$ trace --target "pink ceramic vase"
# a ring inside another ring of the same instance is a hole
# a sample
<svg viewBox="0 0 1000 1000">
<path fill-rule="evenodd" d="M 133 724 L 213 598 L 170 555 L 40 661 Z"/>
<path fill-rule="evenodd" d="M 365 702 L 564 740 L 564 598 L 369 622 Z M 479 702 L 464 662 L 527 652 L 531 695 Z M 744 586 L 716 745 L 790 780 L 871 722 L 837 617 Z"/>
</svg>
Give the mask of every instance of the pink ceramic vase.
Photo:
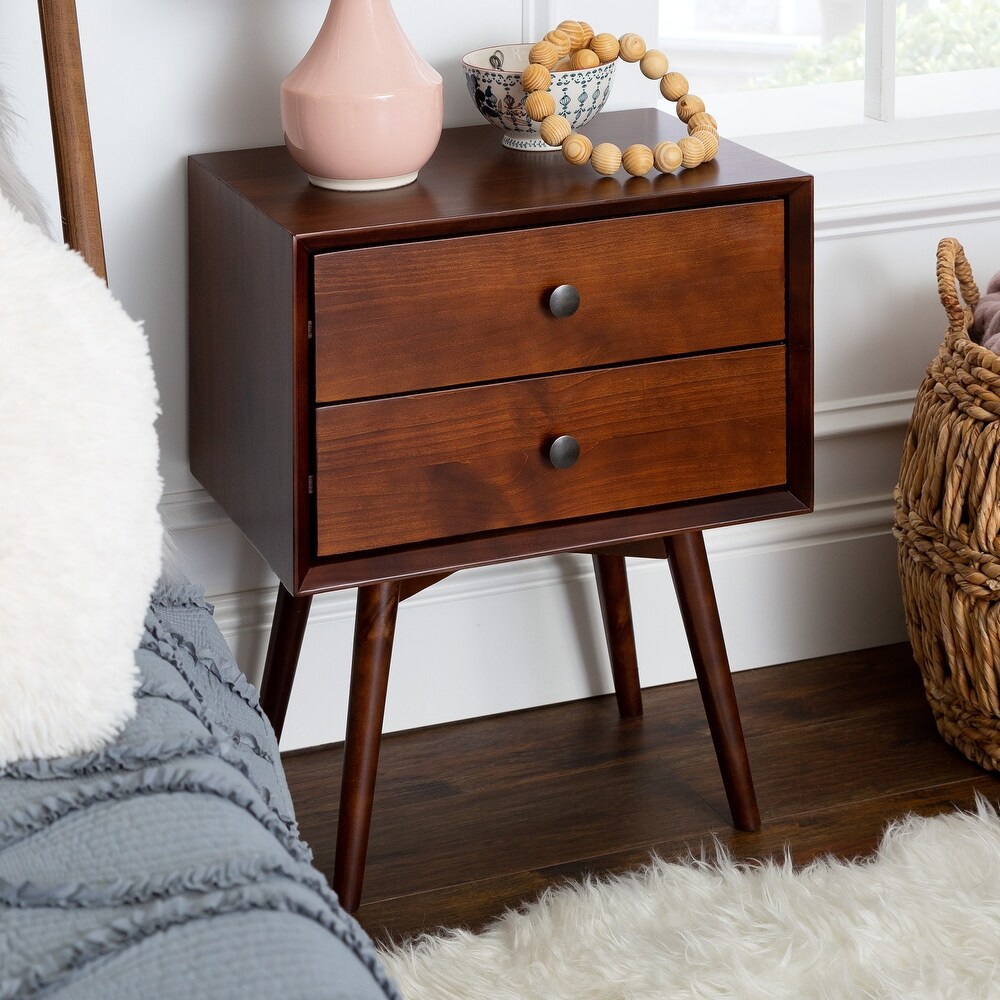
<svg viewBox="0 0 1000 1000">
<path fill-rule="evenodd" d="M 412 47 L 396 17 L 389 0 L 331 0 L 324 23 L 308 52 L 281 84 L 281 114 L 286 144 L 292 156 L 314 185 L 337 190 L 382 190 L 412 183 L 437 146 L 443 125 L 443 78 Z"/>
</svg>

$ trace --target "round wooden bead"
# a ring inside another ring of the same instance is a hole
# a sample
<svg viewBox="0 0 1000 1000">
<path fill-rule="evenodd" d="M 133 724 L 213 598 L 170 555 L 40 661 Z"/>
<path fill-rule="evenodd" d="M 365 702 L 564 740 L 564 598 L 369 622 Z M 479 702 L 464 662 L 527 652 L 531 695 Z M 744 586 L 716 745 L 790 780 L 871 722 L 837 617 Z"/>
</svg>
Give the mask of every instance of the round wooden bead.
<svg viewBox="0 0 1000 1000">
<path fill-rule="evenodd" d="M 571 50 L 571 43 L 570 36 L 565 32 L 559 29 L 555 29 L 548 32 L 544 37 L 545 40 L 551 42 L 555 47 L 560 58 L 568 55 Z"/>
<path fill-rule="evenodd" d="M 569 36 L 571 45 L 571 52 L 579 49 L 586 44 L 585 39 L 584 30 L 579 21 L 566 19 L 559 23 L 556 29 L 562 31 Z"/>
<path fill-rule="evenodd" d="M 688 93 L 677 100 L 676 113 L 678 117 L 682 122 L 687 123 L 694 114 L 705 111 L 705 105 L 703 100 L 699 96 Z"/>
<path fill-rule="evenodd" d="M 688 79 L 682 74 L 676 71 L 672 71 L 665 74 L 661 80 L 660 85 L 660 92 L 665 99 L 672 101 L 677 101 L 688 93 Z"/>
<path fill-rule="evenodd" d="M 662 78 L 666 73 L 669 65 L 669 61 L 667 57 L 662 51 L 654 49 L 648 49 L 640 60 L 640 70 L 645 77 L 652 80 Z"/>
<path fill-rule="evenodd" d="M 607 142 L 600 144 L 593 148 L 590 162 L 595 171 L 600 174 L 610 176 L 617 172 L 622 163 L 622 152 L 615 144 Z"/>
<path fill-rule="evenodd" d="M 540 64 L 548 69 L 552 69 L 558 61 L 559 57 L 558 49 L 549 41 L 543 39 L 533 45 L 529 51 L 528 62 Z"/>
<path fill-rule="evenodd" d="M 706 111 L 702 111 L 695 114 L 690 117 L 687 122 L 689 134 L 700 128 L 706 128 L 718 131 L 717 121 L 711 114 Z"/>
<path fill-rule="evenodd" d="M 520 82 L 526 93 L 530 93 L 547 90 L 551 84 L 551 76 L 548 68 L 538 63 L 530 63 L 521 74 Z"/>
<path fill-rule="evenodd" d="M 718 134 L 715 130 L 709 129 L 699 129 L 692 133 L 692 137 L 700 140 L 706 149 L 706 153 L 703 162 L 708 162 L 714 159 L 717 153 L 719 146 L 719 139 Z"/>
<path fill-rule="evenodd" d="M 656 169 L 662 173 L 672 173 L 680 167 L 682 162 L 682 153 L 680 148 L 676 143 L 669 141 L 661 141 L 653 150 L 653 162 Z"/>
<path fill-rule="evenodd" d="M 619 56 L 624 62 L 633 63 L 640 61 L 646 51 L 646 45 L 644 40 L 640 35 L 630 32 L 623 35 L 619 38 Z"/>
<path fill-rule="evenodd" d="M 539 136 L 547 145 L 558 147 L 570 134 L 571 130 L 569 124 L 562 116 L 552 114 L 541 121 L 539 128 Z"/>
<path fill-rule="evenodd" d="M 642 144 L 632 144 L 622 152 L 622 165 L 629 174 L 635 176 L 643 176 L 651 170 L 654 164 L 653 154 L 649 147 Z"/>
<path fill-rule="evenodd" d="M 594 30 L 589 23 L 582 20 L 578 22 L 583 32 L 583 37 L 582 46 L 589 46 L 595 34 Z"/>
<path fill-rule="evenodd" d="M 564 159 L 574 165 L 583 165 L 590 160 L 593 149 L 593 144 L 587 136 L 579 133 L 571 133 L 562 143 L 561 148 Z"/>
<path fill-rule="evenodd" d="M 691 136 L 679 139 L 678 144 L 682 155 L 682 166 L 689 169 L 699 166 L 705 159 L 707 150 L 701 140 Z"/>
<path fill-rule="evenodd" d="M 590 69 L 600 65 L 600 59 L 594 51 L 588 48 L 582 48 L 572 53 L 570 61 L 571 67 L 576 70 Z"/>
<path fill-rule="evenodd" d="M 601 63 L 606 63 L 614 61 L 619 56 L 619 43 L 617 38 L 608 32 L 603 32 L 594 36 L 590 43 L 590 47 L 598 56 Z"/>
<path fill-rule="evenodd" d="M 529 94 L 525 103 L 525 111 L 530 119 L 540 122 L 549 116 L 554 114 L 556 109 L 555 101 L 551 94 L 546 91 L 536 91 Z"/>
</svg>

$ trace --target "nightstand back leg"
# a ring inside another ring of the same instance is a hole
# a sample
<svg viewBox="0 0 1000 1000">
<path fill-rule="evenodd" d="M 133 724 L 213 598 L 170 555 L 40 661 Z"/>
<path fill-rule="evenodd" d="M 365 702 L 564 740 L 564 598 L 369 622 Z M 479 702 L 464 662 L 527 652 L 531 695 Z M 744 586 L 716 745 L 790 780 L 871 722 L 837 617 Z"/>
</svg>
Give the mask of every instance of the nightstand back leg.
<svg viewBox="0 0 1000 1000">
<path fill-rule="evenodd" d="M 696 531 L 669 536 L 664 540 L 684 625 L 687 635 L 734 825 L 739 829 L 753 831 L 760 828 L 760 819 L 746 747 L 702 532 Z"/>
<path fill-rule="evenodd" d="M 619 713 L 622 718 L 637 718 L 643 714 L 642 701 L 625 560 L 622 555 L 593 553 L 593 561 Z"/>
</svg>

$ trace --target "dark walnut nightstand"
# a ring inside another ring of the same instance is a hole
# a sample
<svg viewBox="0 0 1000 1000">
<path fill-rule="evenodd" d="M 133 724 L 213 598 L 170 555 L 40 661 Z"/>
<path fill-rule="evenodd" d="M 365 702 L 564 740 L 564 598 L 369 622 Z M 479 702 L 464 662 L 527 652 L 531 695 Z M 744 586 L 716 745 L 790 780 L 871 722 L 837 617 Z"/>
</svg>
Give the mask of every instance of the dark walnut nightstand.
<svg viewBox="0 0 1000 1000">
<path fill-rule="evenodd" d="M 668 557 L 735 825 L 755 830 L 759 817 L 702 534 L 704 528 L 807 511 L 812 505 L 812 179 L 724 139 L 715 162 L 675 175 L 604 178 L 552 155 L 504 150 L 494 128 L 449 129 L 415 184 L 389 192 L 344 195 L 311 187 L 282 147 L 204 154 L 189 161 L 191 468 L 197 477 L 281 579 L 262 687 L 262 704 L 280 733 L 313 593 L 359 587 L 334 886 L 350 910 L 360 899 L 397 603 L 458 569 L 560 552 L 593 555 L 620 712 L 642 714 L 624 556 Z M 651 110 L 601 114 L 587 132 L 596 141 L 655 143 L 684 133 L 675 118 Z"/>
</svg>

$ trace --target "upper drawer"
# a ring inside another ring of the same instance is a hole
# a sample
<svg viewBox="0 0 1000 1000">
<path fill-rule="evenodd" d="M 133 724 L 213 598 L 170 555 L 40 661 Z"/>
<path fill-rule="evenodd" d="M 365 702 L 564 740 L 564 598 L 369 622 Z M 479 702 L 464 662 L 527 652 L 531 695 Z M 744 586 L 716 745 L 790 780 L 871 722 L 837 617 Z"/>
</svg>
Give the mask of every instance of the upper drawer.
<svg viewBox="0 0 1000 1000">
<path fill-rule="evenodd" d="M 779 200 L 327 253 L 314 258 L 316 397 L 318 403 L 378 396 L 783 340 L 785 335 L 784 204 Z M 581 302 L 575 314 L 558 319 L 549 308 L 550 291 L 565 283 L 577 288 Z"/>
<path fill-rule="evenodd" d="M 320 407 L 316 412 L 316 467 L 317 553 L 323 556 L 641 508 L 778 486 L 786 482 L 786 353 L 781 346 L 740 351 Z M 578 442 L 579 458 L 570 468 L 555 468 L 548 453 L 552 442 L 565 434 Z"/>
</svg>

